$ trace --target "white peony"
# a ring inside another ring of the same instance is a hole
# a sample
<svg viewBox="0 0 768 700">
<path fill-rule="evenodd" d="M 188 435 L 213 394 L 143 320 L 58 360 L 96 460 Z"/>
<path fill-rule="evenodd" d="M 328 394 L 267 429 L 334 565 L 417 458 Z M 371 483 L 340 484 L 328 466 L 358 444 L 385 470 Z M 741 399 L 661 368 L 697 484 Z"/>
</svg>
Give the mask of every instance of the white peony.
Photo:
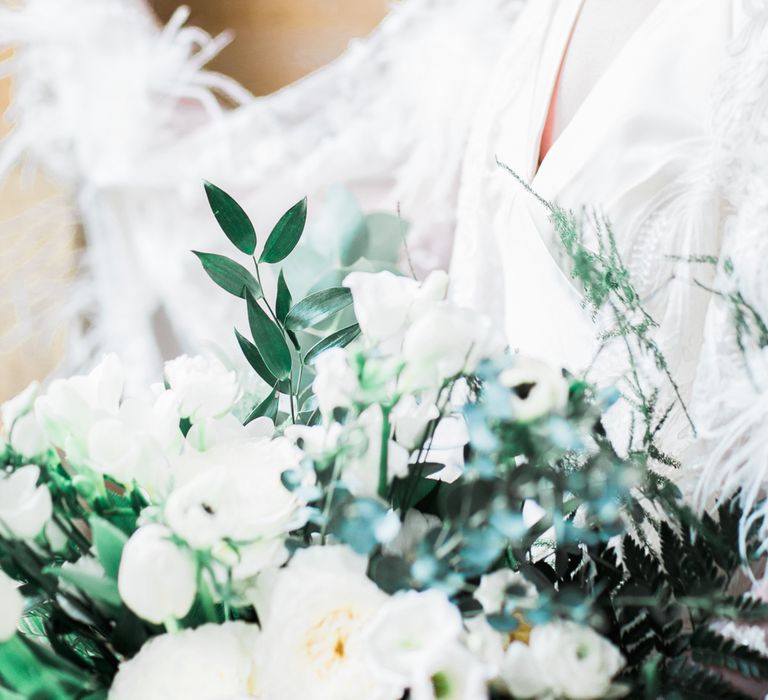
<svg viewBox="0 0 768 700">
<path fill-rule="evenodd" d="M 485 667 L 476 657 L 460 644 L 455 644 L 446 650 L 439 663 L 434 666 L 430 678 L 411 689 L 410 700 L 485 700 L 489 697 L 488 686 L 488 678 Z"/>
<path fill-rule="evenodd" d="M 316 375 L 313 384 L 313 391 L 317 399 L 320 412 L 328 420 L 333 416 L 333 412 L 338 408 L 346 409 L 353 405 L 355 395 L 358 391 L 358 380 L 357 375 L 349 363 L 347 353 L 342 348 L 332 348 L 319 355 L 314 363 Z"/>
<path fill-rule="evenodd" d="M 399 700 L 402 690 L 376 678 L 368 668 L 364 630 L 387 600 L 387 596 L 366 576 L 367 559 L 342 546 L 318 546 L 297 552 L 287 567 L 269 576 L 261 576 L 255 603 L 262 624 L 263 698 L 276 699 L 301 698 L 307 700 Z"/>
<path fill-rule="evenodd" d="M 9 536 L 17 539 L 30 540 L 39 534 L 51 518 L 53 513 L 51 494 L 46 485 L 38 485 L 41 469 L 35 465 L 26 465 L 9 474 L 0 477 L 0 530 Z"/>
<path fill-rule="evenodd" d="M 192 424 L 206 418 L 217 417 L 226 414 L 236 403 L 240 394 L 240 388 L 236 371 L 227 368 L 218 358 L 201 356 L 191 357 L 184 355 L 165 363 L 164 374 L 167 382 L 178 399 L 181 416 L 191 419 Z"/>
<path fill-rule="evenodd" d="M 540 361 L 528 358 L 516 357 L 512 366 L 501 373 L 500 382 L 512 390 L 512 406 L 514 419 L 521 421 L 531 421 L 552 412 L 561 412 L 566 408 L 569 394 L 569 386 L 561 372 Z"/>
<path fill-rule="evenodd" d="M 514 603 L 514 607 L 530 607 L 537 597 L 537 589 L 523 575 L 508 569 L 502 569 L 495 572 L 482 576 L 480 584 L 474 594 L 475 599 L 481 604 L 485 613 L 489 615 L 499 613 L 508 599 Z M 514 595 L 509 592 L 511 588 L 514 589 Z"/>
<path fill-rule="evenodd" d="M 382 445 L 383 417 L 381 406 L 373 405 L 360 415 L 355 426 L 350 434 L 350 448 L 344 456 L 344 466 L 342 472 L 342 481 L 356 497 L 375 496 L 378 491 Z M 410 452 L 393 440 L 389 440 L 387 448 L 387 484 L 391 483 L 394 478 L 407 476 Z"/>
<path fill-rule="evenodd" d="M 4 642 L 11 638 L 16 632 L 17 627 L 23 612 L 24 602 L 22 596 L 18 590 L 19 584 L 0 570 L 0 643 Z"/>
<path fill-rule="evenodd" d="M 121 664 L 108 695 L 108 700 L 228 700 L 262 697 L 258 692 L 258 627 L 241 622 L 227 622 L 221 625 L 207 624 L 193 630 L 186 630 L 173 634 L 166 634 L 150 639 L 135 657 Z"/>
<path fill-rule="evenodd" d="M 252 576 L 265 566 L 282 564 L 286 557 L 284 550 L 273 542 L 276 538 L 281 541 L 290 531 L 304 524 L 306 520 L 305 505 L 296 494 L 288 490 L 283 484 L 282 475 L 286 470 L 298 468 L 304 455 L 284 437 L 230 446 L 227 450 L 215 449 L 203 455 L 214 455 L 216 460 L 199 474 L 171 493 L 164 508 L 165 521 L 174 533 L 196 549 L 207 549 L 220 546 L 226 541 L 237 542 L 244 555 L 248 545 L 254 545 L 233 572 L 237 578 Z M 275 558 L 263 556 L 271 551 Z"/>
<path fill-rule="evenodd" d="M 614 693 L 613 679 L 624 667 L 625 661 L 618 649 L 609 641 L 590 628 L 570 621 L 558 621 L 532 628 L 528 645 L 518 642 L 512 643 L 506 653 L 501 670 L 501 676 L 508 689 L 515 697 L 524 698 L 557 697 L 584 700 L 598 699 Z"/>
<path fill-rule="evenodd" d="M 156 624 L 161 624 L 170 620 L 183 618 L 191 609 L 196 593 L 196 566 L 189 554 L 178 547 L 170 540 L 171 532 L 163 526 L 151 524 L 140 527 L 131 537 L 123 549 L 118 576 L 118 590 L 125 605 L 141 618 Z"/>
<path fill-rule="evenodd" d="M 456 645 L 462 632 L 462 620 L 460 612 L 441 591 L 431 590 L 424 592 L 409 591 L 397 594 L 384 604 L 369 626 L 365 637 L 370 668 L 382 679 L 404 688 L 418 688 L 431 685 L 431 677 L 438 670 L 452 647 Z"/>
</svg>

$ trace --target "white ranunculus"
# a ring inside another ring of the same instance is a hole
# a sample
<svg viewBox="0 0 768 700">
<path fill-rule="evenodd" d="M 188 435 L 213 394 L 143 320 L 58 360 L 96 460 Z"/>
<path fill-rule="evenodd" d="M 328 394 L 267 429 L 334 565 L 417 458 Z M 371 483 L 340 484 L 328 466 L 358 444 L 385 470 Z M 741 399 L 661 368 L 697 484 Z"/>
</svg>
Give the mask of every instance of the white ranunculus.
<svg viewBox="0 0 768 700">
<path fill-rule="evenodd" d="M 494 356 L 502 347 L 489 319 L 471 310 L 458 307 L 450 302 L 441 302 L 415 320 L 406 333 L 403 343 L 403 357 L 407 365 L 401 377 L 402 389 L 409 390 L 428 388 L 439 388 L 447 380 L 460 374 L 474 371 L 482 358 Z"/>
<path fill-rule="evenodd" d="M 350 437 L 351 448 L 344 456 L 344 466 L 342 470 L 342 481 L 355 496 L 376 496 L 378 489 L 382 442 L 383 416 L 381 406 L 375 405 L 367 409 L 358 417 L 356 425 Z M 391 483 L 394 478 L 407 476 L 410 452 L 393 440 L 389 440 L 387 451 L 387 484 Z"/>
<path fill-rule="evenodd" d="M 21 594 L 18 589 L 20 585 L 0 570 L 0 643 L 4 642 L 11 638 L 15 633 L 23 612 L 24 602 Z"/>
<path fill-rule="evenodd" d="M 624 667 L 625 661 L 618 649 L 609 641 L 590 628 L 570 621 L 557 621 L 533 628 L 528 645 L 516 642 L 510 645 L 502 665 L 501 675 L 511 694 L 521 698 L 536 698 L 548 696 L 567 698 L 574 700 L 596 700 L 614 693 L 613 679 Z"/>
<path fill-rule="evenodd" d="M 227 622 L 221 625 L 210 624 L 172 634 L 166 634 L 150 639 L 133 658 L 121 664 L 108 695 L 108 700 L 228 700 L 260 697 L 258 683 L 259 632 L 257 626 L 239 622 Z"/>
<path fill-rule="evenodd" d="M 26 465 L 9 474 L 0 477 L 0 529 L 9 536 L 17 539 L 28 540 L 32 539 L 40 533 L 51 518 L 53 511 L 51 495 L 46 485 L 38 485 L 41 469 L 35 465 Z"/>
<path fill-rule="evenodd" d="M 117 415 L 123 390 L 124 374 L 122 366 L 116 355 L 110 353 L 89 374 L 54 381 L 46 393 L 35 401 L 35 415 L 51 443 L 65 452 L 70 463 L 78 466 L 88 463 L 87 439 L 90 430 L 97 420 Z"/>
<path fill-rule="evenodd" d="M 382 682 L 368 669 L 364 630 L 387 600 L 387 596 L 366 575 L 367 559 L 342 546 L 316 546 L 298 552 L 284 569 L 260 577 L 255 603 L 262 625 L 263 697 L 273 699 L 301 698 L 306 700 L 396 700 L 401 697 L 401 689 Z"/>
<path fill-rule="evenodd" d="M 495 572 L 482 576 L 480 584 L 474 594 L 475 599 L 481 604 L 485 613 L 489 615 L 499 613 L 508 599 L 512 601 L 515 607 L 530 607 L 537 597 L 537 589 L 521 574 L 508 569 L 502 569 Z M 513 595 L 508 592 L 510 588 L 520 589 Z"/>
<path fill-rule="evenodd" d="M 316 375 L 313 384 L 313 390 L 318 402 L 319 411 L 327 419 L 331 418 L 335 409 L 340 408 L 344 409 L 352 406 L 354 397 L 358 390 L 358 380 L 357 375 L 349 363 L 347 353 L 342 348 L 332 348 L 319 355 L 314 363 Z"/>
<path fill-rule="evenodd" d="M 143 619 L 159 625 L 171 619 L 182 619 L 190 610 L 196 596 L 196 566 L 189 554 L 178 547 L 170 540 L 171 532 L 163 526 L 151 524 L 140 527 L 124 546 L 118 574 L 118 587 L 121 598 L 128 608 Z"/>
<path fill-rule="evenodd" d="M 433 271 L 422 284 L 412 279 L 396 275 L 387 271 L 373 273 L 353 272 L 344 279 L 344 285 L 352 291 L 355 314 L 364 336 L 375 343 L 398 342 L 410 323 L 426 312 L 436 303 L 445 298 L 448 285 L 448 276 L 442 271 Z"/>
<path fill-rule="evenodd" d="M 423 397 L 419 402 L 413 394 L 407 394 L 402 397 L 393 410 L 392 417 L 395 439 L 398 444 L 411 451 L 421 447 L 426 436 L 426 432 L 429 424 L 440 416 L 440 412 L 436 404 L 436 393 Z"/>
<path fill-rule="evenodd" d="M 217 459 L 192 479 L 172 492 L 164 508 L 165 519 L 169 527 L 192 547 L 198 549 L 208 549 L 226 540 L 247 544 L 284 537 L 290 531 L 305 524 L 304 506 L 299 497 L 284 486 L 281 476 L 285 471 L 298 468 L 304 455 L 285 438 L 231 445 L 228 449 L 215 449 L 202 455 L 212 455 Z M 253 575 L 257 571 L 250 571 L 247 575 Z"/>
<path fill-rule="evenodd" d="M 370 668 L 383 680 L 399 685 L 403 688 L 417 688 L 430 684 L 431 677 L 441 665 L 449 650 L 456 644 L 463 630 L 461 614 L 442 591 L 430 590 L 423 592 L 410 591 L 396 594 L 386 602 L 368 627 L 366 634 L 366 643 Z"/>
<path fill-rule="evenodd" d="M 207 418 L 223 416 L 235 405 L 240 393 L 240 389 L 236 371 L 227 368 L 218 358 L 201 356 L 191 357 L 183 355 L 165 364 L 164 375 L 174 394 L 178 397 L 181 415 L 189 419 L 194 423 Z"/>
<path fill-rule="evenodd" d="M 569 386 L 561 372 L 540 361 L 528 358 L 516 357 L 512 366 L 502 372 L 499 380 L 513 391 L 512 401 L 513 417 L 520 421 L 531 421 L 550 413 L 562 412 L 567 406 L 569 391 Z"/>
</svg>

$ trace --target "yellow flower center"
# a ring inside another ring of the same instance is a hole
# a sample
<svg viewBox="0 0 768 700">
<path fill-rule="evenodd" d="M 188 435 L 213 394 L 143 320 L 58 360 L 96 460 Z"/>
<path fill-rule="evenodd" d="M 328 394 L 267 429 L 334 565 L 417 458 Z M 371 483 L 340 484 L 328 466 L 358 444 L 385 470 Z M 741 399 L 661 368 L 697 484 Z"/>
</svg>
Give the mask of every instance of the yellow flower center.
<svg viewBox="0 0 768 700">
<path fill-rule="evenodd" d="M 348 659 L 348 642 L 357 618 L 355 611 L 350 608 L 339 608 L 331 611 L 323 617 L 308 630 L 304 646 L 306 655 L 313 664 L 319 676 L 326 676 L 339 664 Z"/>
</svg>

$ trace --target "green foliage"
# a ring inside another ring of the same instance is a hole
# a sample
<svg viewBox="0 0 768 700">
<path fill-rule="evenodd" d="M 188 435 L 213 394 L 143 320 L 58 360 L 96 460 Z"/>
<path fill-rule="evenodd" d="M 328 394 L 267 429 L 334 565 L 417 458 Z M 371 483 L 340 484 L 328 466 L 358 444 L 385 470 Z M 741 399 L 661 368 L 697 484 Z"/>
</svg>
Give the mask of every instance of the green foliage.
<svg viewBox="0 0 768 700">
<path fill-rule="evenodd" d="M 304 198 L 283 215 L 269 236 L 259 260 L 263 263 L 278 263 L 285 259 L 293 250 L 298 243 L 304 231 L 307 217 L 307 199 Z"/>
<path fill-rule="evenodd" d="M 200 260 L 209 277 L 220 287 L 231 294 L 244 299 L 248 291 L 256 300 L 262 297 L 262 291 L 258 282 L 248 270 L 238 263 L 223 256 L 210 253 L 193 252 Z"/>
<path fill-rule="evenodd" d="M 306 329 L 320 324 L 332 317 L 352 303 L 352 296 L 349 289 L 342 287 L 324 289 L 311 295 L 294 305 L 285 318 L 285 324 L 288 329 L 296 331 Z"/>
<path fill-rule="evenodd" d="M 253 255 L 255 251 L 257 240 L 255 231 L 252 223 L 247 215 L 237 202 L 228 194 L 213 184 L 206 182 L 205 189 L 209 204 L 215 217 L 226 236 L 239 250 L 247 255 Z"/>
</svg>

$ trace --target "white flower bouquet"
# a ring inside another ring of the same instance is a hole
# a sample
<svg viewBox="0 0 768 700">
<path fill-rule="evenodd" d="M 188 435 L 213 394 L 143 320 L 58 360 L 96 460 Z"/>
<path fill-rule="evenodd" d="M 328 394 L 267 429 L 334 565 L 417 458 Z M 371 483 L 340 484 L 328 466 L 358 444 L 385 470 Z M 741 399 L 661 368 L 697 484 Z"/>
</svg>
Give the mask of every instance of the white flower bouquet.
<svg viewBox="0 0 768 700">
<path fill-rule="evenodd" d="M 653 473 L 651 448 L 619 456 L 605 435 L 600 418 L 617 397 L 538 362 L 508 354 L 490 322 L 448 300 L 448 276 L 436 272 L 421 282 L 389 272 L 351 271 L 339 287 L 320 287 L 295 303 L 282 273 L 272 300 L 261 287 L 262 267 L 280 265 L 297 245 L 305 225 L 306 201 L 296 205 L 278 223 L 256 256 L 257 236 L 248 217 L 227 194 L 208 184 L 208 198 L 226 236 L 254 265 L 254 272 L 229 257 L 197 253 L 211 280 L 246 303 L 250 333 L 236 335 L 249 367 L 247 373 L 218 356 L 182 357 L 165 364 L 164 381 L 138 396 L 125 396 L 121 362 L 110 354 L 90 374 L 53 382 L 44 393 L 36 385 L 4 406 L 0 510 L 0 698 L 113 700 L 477 700 L 482 698 L 741 697 L 712 667 L 728 668 L 750 678 L 768 678 L 768 659 L 718 631 L 715 622 L 765 619 L 766 604 L 730 593 L 729 580 L 744 562 L 738 555 L 738 506 L 732 501 L 702 521 L 681 503 L 674 486 Z M 758 542 L 748 536 L 744 557 L 756 556 Z"/>
</svg>

